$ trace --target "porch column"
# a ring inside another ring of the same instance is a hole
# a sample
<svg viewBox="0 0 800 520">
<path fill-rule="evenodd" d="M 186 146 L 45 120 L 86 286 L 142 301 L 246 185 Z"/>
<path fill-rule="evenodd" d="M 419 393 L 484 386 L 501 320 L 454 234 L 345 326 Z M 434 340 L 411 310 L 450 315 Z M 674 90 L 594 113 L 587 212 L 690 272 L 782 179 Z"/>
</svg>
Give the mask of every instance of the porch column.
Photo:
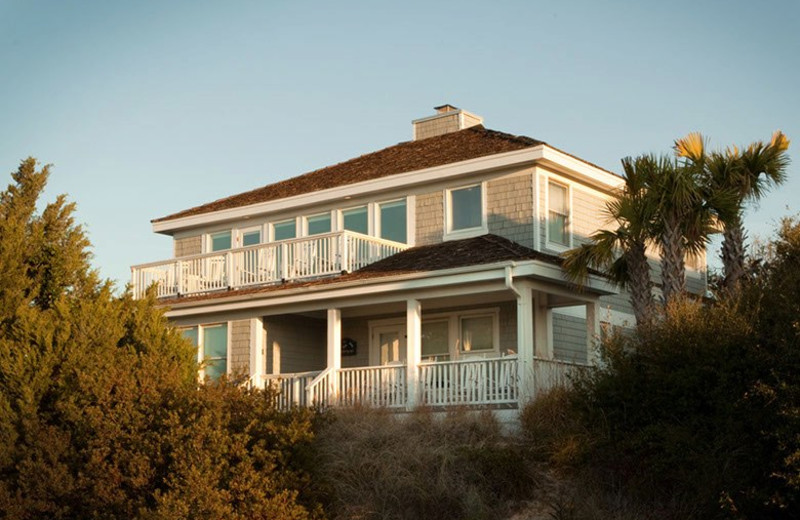
<svg viewBox="0 0 800 520">
<path fill-rule="evenodd" d="M 331 375 L 328 380 L 328 393 L 331 403 L 335 403 L 338 398 L 339 389 L 338 380 L 338 373 L 341 368 L 341 309 L 327 309 L 327 368 L 331 370 Z"/>
<path fill-rule="evenodd" d="M 532 287 L 527 283 L 518 281 L 517 288 L 517 338 L 519 389 L 519 405 L 522 406 L 534 397 L 534 355 L 535 351 L 534 322 L 534 303 Z"/>
<path fill-rule="evenodd" d="M 587 362 L 591 365 L 596 365 L 600 362 L 599 349 L 596 340 L 599 339 L 600 329 L 600 309 L 598 300 L 595 300 L 586 304 L 586 320 L 587 332 L 586 336 L 587 346 Z"/>
<path fill-rule="evenodd" d="M 264 382 L 263 378 L 265 367 L 265 354 L 263 341 L 264 335 L 264 328 L 262 318 L 254 318 L 250 320 L 250 343 L 249 370 L 251 385 L 255 387 L 261 388 Z"/>
<path fill-rule="evenodd" d="M 407 320 L 406 343 L 407 350 L 406 361 L 407 408 L 412 409 L 417 407 L 419 398 L 418 366 L 421 360 L 421 303 L 415 299 L 409 299 L 407 302 Z"/>
<path fill-rule="evenodd" d="M 535 296 L 535 355 L 540 358 L 549 359 L 553 358 L 552 312 L 548 306 L 548 295 L 545 293 L 537 293 Z"/>
</svg>

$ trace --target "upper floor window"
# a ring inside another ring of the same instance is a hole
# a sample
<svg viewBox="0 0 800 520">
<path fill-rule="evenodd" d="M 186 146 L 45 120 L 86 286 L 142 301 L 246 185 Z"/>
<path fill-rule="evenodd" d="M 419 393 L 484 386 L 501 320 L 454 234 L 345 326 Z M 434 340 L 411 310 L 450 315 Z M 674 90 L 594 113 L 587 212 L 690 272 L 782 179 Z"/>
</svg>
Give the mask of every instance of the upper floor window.
<svg viewBox="0 0 800 520">
<path fill-rule="evenodd" d="M 566 247 L 570 247 L 569 219 L 570 215 L 569 197 L 568 188 L 564 185 L 553 182 L 548 182 L 548 242 Z"/>
<path fill-rule="evenodd" d="M 232 245 L 231 232 L 230 230 L 222 232 L 210 234 L 210 247 L 212 252 L 224 250 L 231 249 Z"/>
<path fill-rule="evenodd" d="M 273 223 L 273 240 L 276 241 L 291 239 L 297 237 L 296 228 L 296 219 L 291 219 L 280 222 Z"/>
<path fill-rule="evenodd" d="M 449 190 L 448 195 L 449 197 L 450 231 L 455 231 L 479 227 L 482 227 L 482 195 L 481 184 L 457 189 Z"/>
<path fill-rule="evenodd" d="M 306 217 L 307 233 L 308 236 L 319 234 L 331 232 L 331 215 L 329 211 L 325 213 Z"/>
<path fill-rule="evenodd" d="M 261 233 L 260 229 L 252 229 L 243 231 L 241 236 L 242 240 L 242 246 L 245 247 L 261 243 Z"/>
<path fill-rule="evenodd" d="M 464 238 L 481 234 L 488 232 L 486 221 L 485 200 L 485 187 L 483 183 L 445 190 L 445 234 L 453 238 Z"/>
<path fill-rule="evenodd" d="M 407 243 L 406 198 L 403 199 L 379 204 L 380 230 L 380 237 L 385 239 L 403 243 Z"/>
<path fill-rule="evenodd" d="M 368 214 L 368 209 L 366 205 L 341 211 L 342 213 L 344 229 L 364 234 L 368 234 L 369 227 Z"/>
</svg>

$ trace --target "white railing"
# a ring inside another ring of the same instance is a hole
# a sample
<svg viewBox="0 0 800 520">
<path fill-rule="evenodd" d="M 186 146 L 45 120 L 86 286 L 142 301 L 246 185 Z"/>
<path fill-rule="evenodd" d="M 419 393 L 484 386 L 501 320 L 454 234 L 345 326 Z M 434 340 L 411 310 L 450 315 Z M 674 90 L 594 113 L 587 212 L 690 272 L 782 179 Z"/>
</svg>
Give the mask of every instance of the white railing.
<svg viewBox="0 0 800 520">
<path fill-rule="evenodd" d="M 280 409 L 286 409 L 294 406 L 301 407 L 310 406 L 312 403 L 307 400 L 308 395 L 306 391 L 307 387 L 322 371 L 312 371 L 310 372 L 269 375 L 264 376 L 264 380 L 265 386 L 275 391 L 275 404 Z"/>
<path fill-rule="evenodd" d="M 390 365 L 337 369 L 329 368 L 323 371 L 264 376 L 266 384 L 277 390 L 276 405 L 281 408 L 296 406 L 343 406 L 364 405 L 376 407 L 405 408 L 412 388 L 406 383 L 406 365 Z M 518 356 L 513 355 L 496 358 L 473 359 L 439 362 L 423 362 L 419 364 L 418 393 L 421 403 L 428 406 L 481 405 L 513 405 L 518 403 L 520 396 L 520 380 Z M 588 369 L 587 365 L 550 359 L 535 358 L 532 366 L 535 395 L 551 388 L 570 384 L 573 374 Z"/>
<path fill-rule="evenodd" d="M 350 272 L 387 257 L 406 249 L 408 245 L 349 231 L 336 232 L 251 246 L 224 251 L 138 265 L 131 268 L 134 297 L 141 298 L 148 287 L 155 283 L 157 297 L 199 294 L 224 289 L 273 283 L 289 280 L 298 280 L 338 274 L 344 271 Z"/>
<path fill-rule="evenodd" d="M 534 357 L 534 361 L 532 365 L 534 390 L 534 395 L 558 386 L 567 386 L 571 384 L 572 378 L 582 371 L 587 369 L 588 365 L 572 362 Z"/>
<path fill-rule="evenodd" d="M 406 365 L 391 365 L 340 369 L 339 375 L 339 396 L 338 403 L 345 406 L 362 405 L 377 407 L 405 407 L 407 400 L 408 391 L 406 383 Z"/>
<path fill-rule="evenodd" d="M 453 405 L 508 404 L 517 402 L 519 385 L 517 369 L 518 365 L 516 355 L 497 358 L 424 363 L 419 364 L 422 402 L 430 406 Z"/>
</svg>

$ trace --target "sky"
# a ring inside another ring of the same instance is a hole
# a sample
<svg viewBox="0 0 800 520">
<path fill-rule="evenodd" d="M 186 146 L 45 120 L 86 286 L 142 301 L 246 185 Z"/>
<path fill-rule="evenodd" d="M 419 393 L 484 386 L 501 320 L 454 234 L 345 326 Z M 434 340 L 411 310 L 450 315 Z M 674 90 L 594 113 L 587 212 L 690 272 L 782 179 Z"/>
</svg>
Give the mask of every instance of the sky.
<svg viewBox="0 0 800 520">
<path fill-rule="evenodd" d="M 674 139 L 700 130 L 715 148 L 767 139 L 779 128 L 791 138 L 789 180 L 748 211 L 745 221 L 751 236 L 770 237 L 781 217 L 800 214 L 800 1 L 545 1 L 366 2 L 258 1 L 154 1 L 0 0 L 0 174 L 0 188 L 7 185 L 22 159 L 31 156 L 53 166 L 45 201 L 66 192 L 93 245 L 93 263 L 102 276 L 127 284 L 131 265 L 170 258 L 171 238 L 152 233 L 151 219 L 310 171 L 411 139 L 411 120 L 433 114 L 433 106 L 448 103 L 480 115 L 488 128 L 533 137 L 618 173 L 621 158 L 651 152 L 669 152 Z M 712 265 L 719 265 L 714 249 L 709 254 Z"/>
</svg>

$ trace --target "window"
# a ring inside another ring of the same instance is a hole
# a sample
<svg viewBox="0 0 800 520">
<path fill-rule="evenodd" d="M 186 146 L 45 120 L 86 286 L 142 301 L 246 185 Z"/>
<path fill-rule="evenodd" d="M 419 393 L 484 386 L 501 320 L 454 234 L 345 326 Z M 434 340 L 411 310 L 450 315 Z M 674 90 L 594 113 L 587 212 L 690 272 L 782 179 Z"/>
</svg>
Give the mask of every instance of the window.
<svg viewBox="0 0 800 520">
<path fill-rule="evenodd" d="M 242 246 L 245 247 L 259 244 L 261 241 L 261 234 L 260 230 L 250 230 L 242 232 Z"/>
<path fill-rule="evenodd" d="M 367 205 L 342 211 L 343 219 L 343 225 L 344 229 L 364 234 L 368 234 L 368 214 Z"/>
<path fill-rule="evenodd" d="M 435 360 L 442 361 L 449 359 L 449 322 L 446 318 L 442 320 L 428 321 L 422 321 L 421 332 L 421 355 L 422 359 L 434 358 Z"/>
<path fill-rule="evenodd" d="M 217 380 L 222 375 L 227 373 L 227 324 L 217 324 L 208 326 L 185 328 L 180 330 L 184 337 L 190 340 L 193 345 L 198 348 L 198 361 L 204 364 L 200 376 L 212 380 Z"/>
<path fill-rule="evenodd" d="M 222 375 L 227 373 L 227 349 L 228 345 L 227 334 L 227 324 L 217 324 L 219 325 L 203 326 L 202 356 L 201 360 L 204 364 L 204 376 L 212 380 L 218 380 Z"/>
<path fill-rule="evenodd" d="M 566 186 L 552 182 L 548 182 L 548 242 L 566 247 L 570 247 L 569 222 L 569 203 L 568 190 Z"/>
<path fill-rule="evenodd" d="M 380 222 L 380 237 L 385 239 L 403 243 L 406 243 L 407 239 L 406 204 L 406 200 L 402 199 L 396 201 L 386 202 L 379 205 Z"/>
<path fill-rule="evenodd" d="M 231 231 L 230 230 L 216 233 L 210 235 L 210 243 L 212 252 L 224 250 L 231 249 L 232 245 L 231 235 Z"/>
<path fill-rule="evenodd" d="M 483 227 L 483 207 L 482 200 L 483 196 L 481 183 L 476 185 L 457 189 L 448 190 L 447 194 L 448 210 L 448 232 L 465 230 Z"/>
<path fill-rule="evenodd" d="M 296 238 L 296 219 L 291 219 L 286 221 L 278 222 L 273 224 L 273 240 L 276 241 L 291 239 Z"/>
<path fill-rule="evenodd" d="M 460 346 L 462 352 L 469 352 L 494 350 L 494 322 L 495 320 L 493 315 L 480 315 L 478 316 L 462 316 L 460 319 L 460 333 L 461 339 Z"/>
<path fill-rule="evenodd" d="M 307 234 L 308 236 L 325 233 L 329 233 L 331 230 L 331 216 L 330 212 L 311 216 L 306 218 L 307 230 Z"/>
</svg>

